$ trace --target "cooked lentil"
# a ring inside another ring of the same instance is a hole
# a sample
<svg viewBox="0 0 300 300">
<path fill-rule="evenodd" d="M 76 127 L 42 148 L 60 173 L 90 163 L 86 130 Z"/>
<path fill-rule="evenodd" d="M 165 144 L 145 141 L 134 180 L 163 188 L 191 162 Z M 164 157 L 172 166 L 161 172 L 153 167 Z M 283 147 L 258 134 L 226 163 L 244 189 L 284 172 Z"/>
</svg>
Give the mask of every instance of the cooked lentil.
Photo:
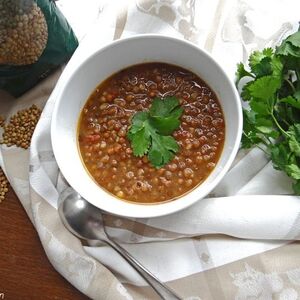
<svg viewBox="0 0 300 300">
<path fill-rule="evenodd" d="M 162 202 L 175 199 L 191 190 L 201 183 L 211 172 L 215 166 L 223 149 L 225 130 L 225 124 L 222 109 L 214 92 L 198 76 L 187 70 L 176 66 L 160 63 L 148 63 L 130 67 L 115 74 L 99 85 L 89 98 L 82 111 L 78 129 L 78 138 L 81 155 L 85 166 L 96 182 L 103 188 L 118 197 L 128 201 L 143 203 L 149 203 Z M 131 117 L 138 111 L 148 109 L 155 96 L 162 98 L 169 96 L 176 96 L 184 109 L 180 128 L 172 134 L 180 146 L 180 150 L 172 161 L 163 168 L 157 169 L 150 165 L 146 156 L 140 158 L 133 156 L 126 134 L 130 126 Z"/>
<path fill-rule="evenodd" d="M 33 105 L 27 109 L 21 110 L 11 117 L 8 124 L 3 124 L 4 131 L 2 136 L 2 140 L 0 140 L 0 144 L 5 144 L 9 147 L 15 145 L 22 148 L 26 149 L 30 146 L 31 138 L 37 123 L 40 117 L 41 111 L 36 105 Z"/>
<path fill-rule="evenodd" d="M 9 183 L 1 167 L 0 168 L 0 204 L 5 198 L 5 196 L 8 191 L 9 185 Z"/>
</svg>

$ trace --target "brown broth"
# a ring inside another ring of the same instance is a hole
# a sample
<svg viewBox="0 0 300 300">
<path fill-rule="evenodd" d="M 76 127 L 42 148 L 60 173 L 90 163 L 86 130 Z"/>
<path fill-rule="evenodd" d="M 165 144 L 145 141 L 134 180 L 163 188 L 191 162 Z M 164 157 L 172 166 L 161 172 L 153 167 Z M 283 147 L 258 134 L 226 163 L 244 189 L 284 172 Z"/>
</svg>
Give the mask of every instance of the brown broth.
<svg viewBox="0 0 300 300">
<path fill-rule="evenodd" d="M 141 203 L 155 203 L 173 200 L 192 190 L 207 178 L 214 168 L 219 158 L 223 148 L 225 136 L 225 123 L 221 107 L 215 94 L 206 83 L 193 73 L 180 67 L 163 63 L 146 63 L 129 67 L 113 75 L 100 84 L 91 95 L 82 110 L 78 128 L 78 139 L 81 156 L 85 166 L 92 177 L 103 189 L 124 200 Z M 150 164 L 146 156 L 140 158 L 134 156 L 126 135 L 129 128 L 131 118 L 136 112 L 148 109 L 154 97 L 163 98 L 167 96 L 176 96 L 184 110 L 182 115 L 180 128 L 174 132 L 173 136 L 181 148 L 172 161 L 158 170 Z"/>
</svg>

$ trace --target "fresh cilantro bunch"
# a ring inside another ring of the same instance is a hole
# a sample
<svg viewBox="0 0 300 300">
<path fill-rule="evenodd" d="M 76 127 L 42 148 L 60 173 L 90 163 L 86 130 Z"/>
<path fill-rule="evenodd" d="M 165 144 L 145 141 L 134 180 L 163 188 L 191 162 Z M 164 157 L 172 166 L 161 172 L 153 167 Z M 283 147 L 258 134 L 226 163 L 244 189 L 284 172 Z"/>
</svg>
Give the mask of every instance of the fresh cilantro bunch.
<svg viewBox="0 0 300 300">
<path fill-rule="evenodd" d="M 285 39 L 275 50 L 267 48 L 262 51 L 256 51 L 251 54 L 249 58 L 249 70 L 241 63 L 238 64 L 236 75 L 238 84 L 242 78 L 246 77 L 249 81 L 243 85 L 241 95 L 244 100 L 248 102 L 249 107 L 243 110 L 244 120 L 242 143 L 242 148 L 249 148 L 255 145 L 261 148 L 271 159 L 275 169 L 284 171 L 288 176 L 294 179 L 293 189 L 296 194 L 300 196 L 300 30 Z"/>
<path fill-rule="evenodd" d="M 149 111 L 137 112 L 133 117 L 131 126 L 127 134 L 128 139 L 130 140 L 134 155 L 140 157 L 146 155 L 147 153 L 150 163 L 157 168 L 160 168 L 172 160 L 175 154 L 180 149 L 176 141 L 170 134 L 179 127 L 180 123 L 179 119 L 182 114 L 183 110 L 179 105 L 178 99 L 174 97 L 166 97 L 165 99 L 155 98 L 153 101 Z"/>
</svg>

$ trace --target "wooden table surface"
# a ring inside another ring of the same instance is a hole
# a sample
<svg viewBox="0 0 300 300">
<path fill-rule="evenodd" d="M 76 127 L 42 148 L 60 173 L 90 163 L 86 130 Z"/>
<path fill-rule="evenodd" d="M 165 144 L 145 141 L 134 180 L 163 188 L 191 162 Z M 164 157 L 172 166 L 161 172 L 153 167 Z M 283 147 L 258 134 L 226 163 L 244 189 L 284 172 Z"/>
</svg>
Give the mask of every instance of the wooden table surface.
<svg viewBox="0 0 300 300">
<path fill-rule="evenodd" d="M 0 300 L 7 299 L 17 300 L 22 299 L 38 300 L 61 299 L 66 300 L 89 299 L 78 291 L 57 272 L 52 266 L 48 260 L 39 240 L 39 238 L 33 226 L 21 204 L 11 188 L 6 198 L 0 205 Z"/>
</svg>

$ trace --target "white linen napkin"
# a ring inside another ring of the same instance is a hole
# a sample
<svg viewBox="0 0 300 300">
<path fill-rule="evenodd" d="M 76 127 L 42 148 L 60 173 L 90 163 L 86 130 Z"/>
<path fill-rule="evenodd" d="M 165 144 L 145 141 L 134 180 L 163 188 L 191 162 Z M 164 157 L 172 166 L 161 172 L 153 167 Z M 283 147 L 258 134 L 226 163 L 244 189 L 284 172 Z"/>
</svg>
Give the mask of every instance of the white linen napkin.
<svg viewBox="0 0 300 300">
<path fill-rule="evenodd" d="M 147 32 L 154 32 L 188 39 L 213 54 L 233 80 L 237 62 L 246 60 L 250 50 L 273 46 L 286 36 L 297 29 L 300 4 L 296 1 L 238 1 L 232 0 L 204 1 L 182 0 L 92 1 L 89 7 L 98 8 L 85 10 L 86 2 L 77 1 L 72 16 L 70 0 L 61 0 L 58 4 L 80 36 L 84 35 L 82 28 L 89 28 L 89 32 L 82 40 L 78 49 L 64 70 L 47 102 L 33 137 L 29 157 L 27 151 L 1 146 L 2 166 L 36 228 L 47 255 L 54 267 L 76 287 L 93 299 L 154 299 L 155 295 L 134 270 L 110 248 L 100 243 L 83 245 L 62 226 L 57 213 L 57 200 L 60 192 L 67 184 L 60 173 L 52 151 L 50 135 L 51 116 L 56 97 L 64 83 L 83 58 L 114 39 Z M 210 195 L 188 209 L 172 215 L 153 219 L 126 219 L 104 214 L 107 232 L 159 278 L 167 283 L 186 299 L 272 299 L 274 294 L 281 299 L 294 299 L 300 291 L 300 268 L 287 259 L 288 255 L 296 261 L 299 244 L 290 242 L 299 239 L 300 227 L 300 198 L 292 195 L 290 179 L 280 172 L 274 170 L 260 149 L 240 151 L 233 166 L 224 179 Z M 36 102 L 42 106 L 54 85 L 57 73 L 48 80 L 17 101 L 11 109 L 5 109 L 11 114 L 27 103 Z M 82 11 L 86 19 L 79 17 Z M 271 262 L 276 257 L 276 266 Z"/>
</svg>

